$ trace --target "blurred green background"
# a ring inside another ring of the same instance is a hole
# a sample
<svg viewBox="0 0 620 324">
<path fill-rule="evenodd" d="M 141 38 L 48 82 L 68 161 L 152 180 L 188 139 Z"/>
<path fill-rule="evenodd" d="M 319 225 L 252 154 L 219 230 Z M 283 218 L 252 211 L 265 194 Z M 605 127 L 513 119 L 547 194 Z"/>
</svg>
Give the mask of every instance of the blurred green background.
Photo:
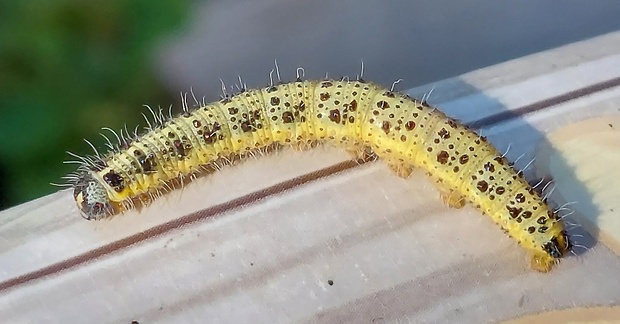
<svg viewBox="0 0 620 324">
<path fill-rule="evenodd" d="M 95 1 L 73 0 L 0 1 L 0 141 L 0 210 L 59 190 L 49 182 L 62 183 L 61 177 L 77 167 L 61 162 L 70 159 L 65 150 L 80 154 L 93 153 L 82 138 L 90 139 L 97 147 L 103 147 L 103 138 L 97 135 L 101 127 L 107 126 L 117 130 L 127 124 L 129 128 L 142 123 L 143 104 L 168 104 L 178 101 L 155 78 L 152 67 L 154 47 L 181 27 L 187 16 L 188 1 L 174 0 L 149 1 L 145 0 Z"/>
</svg>

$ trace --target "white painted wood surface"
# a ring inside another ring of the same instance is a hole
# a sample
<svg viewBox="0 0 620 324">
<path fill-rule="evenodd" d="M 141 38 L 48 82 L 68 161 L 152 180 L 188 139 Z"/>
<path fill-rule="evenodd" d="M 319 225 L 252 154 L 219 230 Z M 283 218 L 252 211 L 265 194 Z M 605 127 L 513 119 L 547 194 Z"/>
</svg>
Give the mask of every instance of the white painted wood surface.
<svg viewBox="0 0 620 324">
<path fill-rule="evenodd" d="M 582 239 L 589 251 L 566 259 L 548 275 L 530 271 L 526 254 L 488 219 L 470 206 L 456 211 L 443 206 L 433 185 L 419 173 L 406 180 L 393 176 L 381 162 L 351 166 L 345 153 L 325 148 L 302 153 L 285 151 L 232 167 L 197 181 L 142 210 L 98 222 L 87 222 L 80 218 L 67 190 L 0 212 L 0 319 L 9 323 L 41 322 L 106 323 L 202 322 L 223 323 L 354 322 L 435 322 L 442 321 L 477 322 L 500 321 L 546 310 L 616 304 L 620 303 L 620 258 L 601 244 L 595 244 L 587 232 Z M 510 148 L 507 156 L 521 168 L 535 156 L 537 147 L 545 142 L 547 132 L 585 118 L 620 115 L 620 32 L 611 34 L 494 66 L 409 91 L 418 97 L 434 88 L 429 102 L 467 123 L 482 124 L 482 131 L 500 150 Z M 340 164 L 343 170 L 282 191 L 282 182 Z M 557 104 L 543 104 L 566 96 Z M 252 203 L 235 207 L 240 200 Z M 571 100 L 569 93 L 581 94 Z"/>
</svg>

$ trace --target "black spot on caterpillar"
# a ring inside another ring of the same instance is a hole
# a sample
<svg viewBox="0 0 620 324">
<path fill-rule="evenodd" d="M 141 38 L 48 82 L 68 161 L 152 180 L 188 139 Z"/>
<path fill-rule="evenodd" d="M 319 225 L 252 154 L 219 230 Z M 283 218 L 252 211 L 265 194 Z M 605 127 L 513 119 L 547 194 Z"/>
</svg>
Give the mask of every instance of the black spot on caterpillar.
<svg viewBox="0 0 620 324">
<path fill-rule="evenodd" d="M 240 159 L 257 151 L 263 151 L 275 145 L 310 145 L 323 143 L 341 147 L 359 156 L 372 153 L 387 163 L 399 176 L 407 177 L 415 167 L 424 169 L 439 185 L 444 203 L 458 208 L 469 202 L 488 215 L 532 254 L 532 268 L 547 272 L 571 247 L 562 222 L 556 213 L 492 145 L 473 131 L 422 101 L 363 80 L 353 81 L 343 80 L 303 81 L 299 78 L 294 82 L 273 84 L 261 89 L 245 90 L 229 95 L 225 93 L 220 101 L 204 104 L 191 111 L 184 102 L 184 112 L 175 118 L 151 111 L 153 115 L 144 134 L 116 135 L 120 144 L 114 145 L 108 139 L 108 154 L 79 158 L 81 165 L 76 173 L 67 177 L 74 189 L 74 198 L 84 218 L 91 220 L 113 215 L 155 199 L 173 187 L 172 183 L 218 168 L 219 162 Z"/>
</svg>

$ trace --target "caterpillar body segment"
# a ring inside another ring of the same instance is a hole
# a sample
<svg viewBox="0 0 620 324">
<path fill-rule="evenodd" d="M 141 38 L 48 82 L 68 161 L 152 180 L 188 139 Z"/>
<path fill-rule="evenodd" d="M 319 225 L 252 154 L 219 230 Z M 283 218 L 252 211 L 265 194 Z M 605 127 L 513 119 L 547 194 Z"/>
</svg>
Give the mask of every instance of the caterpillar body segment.
<svg viewBox="0 0 620 324">
<path fill-rule="evenodd" d="M 532 267 L 540 271 L 547 271 L 571 248 L 563 224 L 557 215 L 496 149 L 482 137 L 425 103 L 374 84 L 360 81 L 299 81 L 283 83 L 260 89 L 244 91 L 184 113 L 176 118 L 161 119 L 146 132 L 117 150 L 80 167 L 74 182 L 74 197 L 83 216 L 88 219 L 99 219 L 134 207 L 135 201 L 149 201 L 169 190 L 174 182 L 202 172 L 229 159 L 238 159 L 276 145 L 293 145 L 305 148 L 321 143 L 339 146 L 357 156 L 373 154 L 383 160 L 400 176 L 407 177 L 413 168 L 422 168 L 439 184 L 444 202 L 458 208 L 468 201 L 488 215 L 532 254 Z"/>
</svg>

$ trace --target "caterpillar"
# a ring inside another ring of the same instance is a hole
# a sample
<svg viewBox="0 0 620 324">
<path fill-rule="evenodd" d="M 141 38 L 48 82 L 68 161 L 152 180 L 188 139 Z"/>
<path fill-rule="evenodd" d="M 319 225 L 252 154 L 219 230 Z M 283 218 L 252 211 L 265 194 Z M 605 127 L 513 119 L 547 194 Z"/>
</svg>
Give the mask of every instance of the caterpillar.
<svg viewBox="0 0 620 324">
<path fill-rule="evenodd" d="M 221 100 L 191 108 L 183 101 L 183 112 L 176 117 L 151 110 L 153 119 L 145 118 L 148 125 L 144 133 L 122 131 L 115 146 L 105 135 L 109 152 L 101 155 L 88 140 L 96 155 L 82 157 L 77 155 L 79 166 L 76 172 L 67 176 L 78 208 L 84 219 L 95 220 L 117 214 L 141 204 L 145 205 L 173 188 L 175 182 L 199 175 L 233 159 L 242 159 L 257 152 L 263 152 L 274 146 L 311 146 L 322 143 L 343 148 L 356 157 L 372 154 L 382 160 L 401 177 L 408 177 L 414 168 L 421 168 L 438 183 L 443 201 L 451 207 L 462 208 L 467 201 L 490 217 L 531 254 L 531 268 L 546 273 L 572 247 L 563 223 L 558 215 L 499 151 L 470 128 L 449 117 L 426 102 L 395 91 L 359 78 L 355 81 L 346 79 L 301 80 L 299 69 L 295 82 L 272 82 L 266 87 L 249 90 L 241 83 L 236 92 L 228 94 L 224 86 Z"/>
</svg>

